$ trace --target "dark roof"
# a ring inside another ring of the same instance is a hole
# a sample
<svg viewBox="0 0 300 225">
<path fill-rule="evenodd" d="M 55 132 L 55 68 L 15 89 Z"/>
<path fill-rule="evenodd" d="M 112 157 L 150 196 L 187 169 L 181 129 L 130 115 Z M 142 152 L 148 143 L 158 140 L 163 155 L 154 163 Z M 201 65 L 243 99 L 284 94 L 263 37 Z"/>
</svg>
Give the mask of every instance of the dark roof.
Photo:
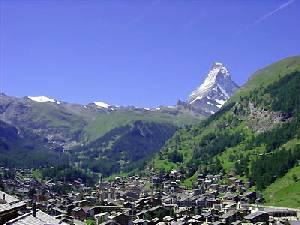
<svg viewBox="0 0 300 225">
<path fill-rule="evenodd" d="M 214 225 L 223 225 L 224 223 L 220 221 L 217 221 L 212 224 Z"/>
<path fill-rule="evenodd" d="M 277 208 L 264 208 L 264 211 L 268 213 L 296 213 L 296 210 L 288 209 L 281 208 L 283 209 Z"/>
<path fill-rule="evenodd" d="M 236 211 L 230 211 L 221 216 L 221 218 L 225 219 L 233 216 L 238 212 Z"/>
<path fill-rule="evenodd" d="M 263 211 L 257 211 L 257 212 L 249 214 L 250 215 L 245 216 L 246 221 L 247 220 L 251 220 L 255 218 L 264 214 L 265 214 L 269 215 L 265 212 Z"/>
</svg>

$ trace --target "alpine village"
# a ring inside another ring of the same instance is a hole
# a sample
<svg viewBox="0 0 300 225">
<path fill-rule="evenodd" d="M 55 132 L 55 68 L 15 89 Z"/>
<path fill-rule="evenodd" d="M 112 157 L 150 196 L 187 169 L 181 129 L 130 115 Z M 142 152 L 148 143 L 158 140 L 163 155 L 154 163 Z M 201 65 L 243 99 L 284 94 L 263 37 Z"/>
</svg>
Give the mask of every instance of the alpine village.
<svg viewBox="0 0 300 225">
<path fill-rule="evenodd" d="M 239 87 L 231 79 L 230 71 L 220 62 L 213 63 L 204 82 L 184 101 L 178 101 L 176 105 L 153 108 L 120 107 L 101 102 L 96 102 L 85 105 L 73 104 L 43 96 L 27 96 L 23 98 L 10 97 L 2 93 L 0 97 L 0 138 L 1 187 L 0 198 L 0 223 L 5 225 L 84 224 L 140 224 L 214 224 L 300 224 L 300 121 L 300 57 L 296 56 L 282 60 L 257 71 L 244 86 Z"/>
</svg>

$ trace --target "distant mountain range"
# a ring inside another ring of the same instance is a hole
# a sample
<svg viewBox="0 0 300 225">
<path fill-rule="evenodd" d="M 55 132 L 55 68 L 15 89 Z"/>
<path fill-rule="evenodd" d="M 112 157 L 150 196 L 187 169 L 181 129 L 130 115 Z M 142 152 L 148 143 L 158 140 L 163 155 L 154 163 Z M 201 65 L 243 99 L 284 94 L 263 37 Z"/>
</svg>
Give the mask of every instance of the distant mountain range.
<svg viewBox="0 0 300 225">
<path fill-rule="evenodd" d="M 207 75 L 203 83 L 195 90 L 191 94 L 186 101 L 179 101 L 179 104 L 172 106 L 160 106 L 153 108 L 141 108 L 133 106 L 120 106 L 114 105 L 100 101 L 97 101 L 84 105 L 81 106 L 86 109 L 90 108 L 97 109 L 101 109 L 105 111 L 116 111 L 124 109 L 130 110 L 151 111 L 159 111 L 166 112 L 166 108 L 167 109 L 175 111 L 179 111 L 184 105 L 184 108 L 202 115 L 207 116 L 213 114 L 218 111 L 227 100 L 236 92 L 239 87 L 231 78 L 230 74 L 226 67 L 221 63 L 215 62 L 210 70 Z M 28 96 L 24 99 L 29 99 L 35 102 L 42 103 L 53 103 L 58 105 L 63 104 L 69 104 L 46 96 Z"/>
<path fill-rule="evenodd" d="M 46 165 L 44 156 L 48 156 L 50 165 L 57 164 L 50 156 L 54 154 L 59 154 L 67 157 L 57 161 L 60 165 L 64 159 L 74 164 L 79 164 L 87 169 L 109 175 L 114 172 L 134 168 L 133 163 L 141 165 L 145 159 L 151 157 L 153 153 L 157 152 L 179 127 L 198 123 L 206 117 L 217 111 L 226 100 L 233 94 L 237 87 L 231 80 L 228 72 L 222 64 L 216 62 L 204 82 L 189 98 L 187 102 L 179 101 L 177 105 L 171 106 L 161 106 L 154 108 L 140 108 L 132 106 L 118 106 L 99 101 L 83 105 L 70 103 L 45 96 L 29 96 L 18 98 L 0 94 L 0 127 L 3 131 L 0 135 L 0 152 L 6 155 L 0 163 L 7 166 L 31 166 L 33 158 L 41 158 L 36 165 Z M 29 156 L 23 160 L 16 160 L 18 154 L 23 156 L 27 152 Z M 12 140 L 8 137 L 13 131 Z"/>
<path fill-rule="evenodd" d="M 181 102 L 173 106 L 161 106 L 154 108 L 140 108 L 132 106 L 118 106 L 98 101 L 85 105 L 76 104 L 70 103 L 44 96 L 29 96 L 22 98 L 11 97 L 4 94 L 0 94 L 0 119 L 5 122 L 19 129 L 19 131 L 29 129 L 35 134 L 45 138 L 53 149 L 67 150 L 77 145 L 85 144 L 98 138 L 113 129 L 133 122 L 137 120 L 144 120 L 159 123 L 168 123 L 177 126 L 192 124 L 217 111 L 228 98 L 236 91 L 237 87 L 231 80 L 227 69 L 220 63 L 215 63 L 204 82 L 198 89 L 194 91 L 187 102 Z"/>
<path fill-rule="evenodd" d="M 300 186 L 300 168 L 299 164 L 300 156 L 300 56 L 285 59 L 257 71 L 241 89 L 232 81 L 229 72 L 222 63 L 214 63 L 205 80 L 185 101 L 179 101 L 175 106 L 160 106 L 154 109 L 116 106 L 97 101 L 86 105 L 73 104 L 43 96 L 18 98 L 0 94 L 0 166 L 35 167 L 56 166 L 64 164 L 70 164 L 96 174 L 108 175 L 146 170 L 169 171 L 173 169 L 181 170 L 187 178 L 182 185 L 191 186 L 199 173 L 218 173 L 233 174 L 255 186 L 257 190 L 263 192 L 266 201 L 273 204 L 299 207 L 300 200 L 297 194 Z M 282 198 L 282 193 L 289 193 L 289 197 Z"/>
</svg>

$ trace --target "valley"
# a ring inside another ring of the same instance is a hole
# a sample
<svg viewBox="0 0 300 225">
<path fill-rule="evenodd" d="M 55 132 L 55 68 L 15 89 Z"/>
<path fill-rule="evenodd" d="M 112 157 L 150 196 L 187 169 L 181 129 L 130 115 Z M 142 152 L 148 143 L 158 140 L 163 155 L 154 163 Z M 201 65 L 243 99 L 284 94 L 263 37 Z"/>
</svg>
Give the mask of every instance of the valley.
<svg viewBox="0 0 300 225">
<path fill-rule="evenodd" d="M 300 57 L 296 56 L 281 60 L 260 70 L 250 77 L 249 81 L 240 88 L 231 80 L 230 73 L 222 63 L 214 63 L 202 84 L 184 101 L 178 101 L 176 105 L 153 108 L 141 108 L 130 106 L 116 106 L 98 101 L 84 105 L 69 103 L 43 96 L 18 98 L 0 94 L 0 142 L 1 190 L 6 194 L 17 195 L 20 200 L 28 199 L 33 191 L 36 201 L 29 206 L 38 208 L 59 220 L 68 224 L 112 224 L 111 220 L 123 224 L 152 224 L 176 222 L 176 224 L 200 224 L 204 223 L 239 224 L 243 221 L 252 224 L 271 221 L 285 222 L 298 219 L 300 212 L 300 175 L 299 171 L 300 149 Z M 51 204 L 46 207 L 46 202 L 51 200 Z"/>
</svg>

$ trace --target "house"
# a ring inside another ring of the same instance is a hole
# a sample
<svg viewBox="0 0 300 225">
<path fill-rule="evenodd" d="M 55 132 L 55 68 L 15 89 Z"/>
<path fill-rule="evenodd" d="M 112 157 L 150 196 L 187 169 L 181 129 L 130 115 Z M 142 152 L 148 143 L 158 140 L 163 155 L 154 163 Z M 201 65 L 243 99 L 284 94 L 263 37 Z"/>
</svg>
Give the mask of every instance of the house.
<svg viewBox="0 0 300 225">
<path fill-rule="evenodd" d="M 234 210 L 235 211 L 230 211 L 221 216 L 222 220 L 222 222 L 224 222 L 226 224 L 231 224 L 236 221 L 241 219 L 240 215 L 239 215 L 238 211 Z"/>
<path fill-rule="evenodd" d="M 226 224 L 220 221 L 215 221 L 217 222 L 213 222 L 212 225 L 224 225 Z"/>
<path fill-rule="evenodd" d="M 90 207 L 88 213 L 90 214 L 88 215 L 92 217 L 100 213 L 101 211 L 101 207 L 99 206 L 93 206 L 95 207 Z"/>
<path fill-rule="evenodd" d="M 79 207 L 74 207 L 76 208 L 72 209 L 72 215 L 74 218 L 82 221 L 86 219 L 87 215 L 83 208 Z"/>
<path fill-rule="evenodd" d="M 286 209 L 274 208 L 270 208 L 266 207 L 262 210 L 265 212 L 269 214 L 269 216 L 276 217 L 297 217 L 297 211 L 295 210 Z"/>
<path fill-rule="evenodd" d="M 206 202 L 207 200 L 207 207 L 212 208 L 214 204 L 219 204 L 220 202 L 220 200 L 219 199 L 211 198 L 207 198 Z"/>
<path fill-rule="evenodd" d="M 230 192 L 227 192 L 223 197 L 224 200 L 229 200 L 237 202 L 239 198 L 238 195 Z"/>
<path fill-rule="evenodd" d="M 199 198 L 196 200 L 196 206 L 204 208 L 205 207 L 207 207 L 207 200 L 205 196 L 203 196 Z"/>
<path fill-rule="evenodd" d="M 244 219 L 252 223 L 263 222 L 268 222 L 269 218 L 269 214 L 263 211 L 259 211 L 252 213 L 244 217 Z"/>
<path fill-rule="evenodd" d="M 244 194 L 244 198 L 245 197 L 248 199 L 249 203 L 255 203 L 256 197 L 256 192 L 247 192 Z"/>
<path fill-rule="evenodd" d="M 133 224 L 136 225 L 148 225 L 150 221 L 148 220 L 141 219 L 137 219 L 133 221 Z"/>
<path fill-rule="evenodd" d="M 116 222 L 112 220 L 111 220 L 104 222 L 98 225 L 121 225 Z"/>
<path fill-rule="evenodd" d="M 109 213 L 105 212 L 106 213 L 101 213 L 94 215 L 95 220 L 97 225 L 101 224 L 102 223 L 107 221 L 108 219 Z"/>
<path fill-rule="evenodd" d="M 4 225 L 21 225 L 28 224 L 33 225 L 37 225 L 54 224 L 67 225 L 66 223 L 62 222 L 59 220 L 39 210 L 38 209 L 35 213 L 34 211 L 20 216 L 5 223 Z"/>
<path fill-rule="evenodd" d="M 130 216 L 126 215 L 123 213 L 119 213 L 114 219 L 118 224 L 122 225 L 126 225 L 130 224 L 131 220 Z"/>
<path fill-rule="evenodd" d="M 207 222 L 211 222 L 215 219 L 213 219 L 214 217 L 211 212 L 205 212 L 201 213 L 202 222 L 203 221 Z"/>
<path fill-rule="evenodd" d="M 0 204 L 0 224 L 3 224 L 8 221 L 18 216 L 18 211 L 26 208 L 26 206 L 25 202 L 21 202 L 16 198 L 4 192 L 0 191 L 0 197 L 1 195 Z"/>
</svg>

